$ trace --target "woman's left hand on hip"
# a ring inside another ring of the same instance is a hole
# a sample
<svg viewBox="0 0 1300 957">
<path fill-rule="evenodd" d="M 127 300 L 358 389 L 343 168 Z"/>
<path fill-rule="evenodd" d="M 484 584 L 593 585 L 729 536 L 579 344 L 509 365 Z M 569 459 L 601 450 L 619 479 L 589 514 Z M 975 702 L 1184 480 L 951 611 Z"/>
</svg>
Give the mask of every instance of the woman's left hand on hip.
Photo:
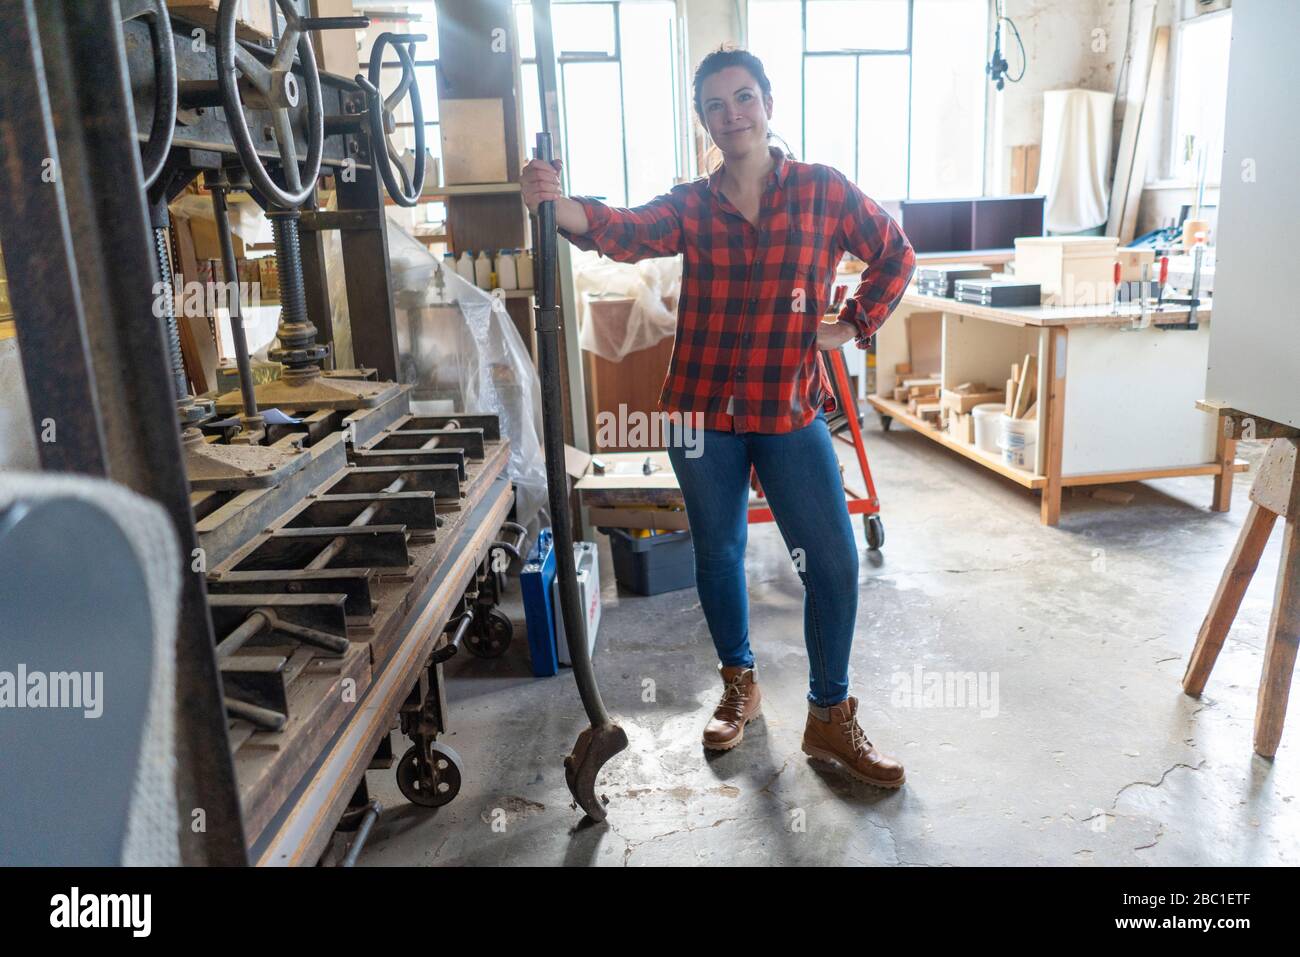
<svg viewBox="0 0 1300 957">
<path fill-rule="evenodd" d="M 817 332 L 817 346 L 819 350 L 828 350 L 838 348 L 856 337 L 856 331 L 852 324 L 844 320 L 840 320 L 832 323 L 819 322 Z"/>
</svg>

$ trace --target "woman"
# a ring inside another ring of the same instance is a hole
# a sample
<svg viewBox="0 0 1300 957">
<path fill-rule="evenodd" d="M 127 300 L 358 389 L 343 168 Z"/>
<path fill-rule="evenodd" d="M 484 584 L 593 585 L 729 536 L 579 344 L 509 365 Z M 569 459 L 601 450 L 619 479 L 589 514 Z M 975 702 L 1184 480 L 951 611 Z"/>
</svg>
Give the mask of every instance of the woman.
<svg viewBox="0 0 1300 957">
<path fill-rule="evenodd" d="M 694 541 L 697 590 L 720 661 L 723 695 L 702 736 L 705 748 L 726 751 L 742 742 L 745 725 L 759 714 L 761 698 L 750 644 L 744 563 L 750 471 L 753 466 L 804 585 L 804 634 L 810 665 L 809 711 L 802 749 L 873 785 L 894 789 L 904 783 L 903 765 L 874 748 L 857 723 L 857 699 L 848 694 L 848 667 L 856 617 L 858 586 L 857 552 L 825 413 L 836 407 L 819 353 L 855 339 L 861 349 L 901 299 L 914 267 L 913 250 L 895 222 L 841 173 L 827 166 L 796 162 L 768 144 L 773 102 L 770 83 L 759 60 L 744 50 L 720 50 L 706 56 L 694 76 L 694 108 L 723 157 L 722 166 L 706 179 L 684 184 L 636 209 L 615 209 L 590 198 L 563 196 L 558 169 L 533 159 L 521 174 L 523 198 L 530 210 L 553 200 L 560 232 L 574 245 L 626 262 L 684 254 L 675 346 L 658 409 L 686 414 L 703 428 L 697 455 L 684 453 L 682 441 L 670 442 L 669 455 L 682 491 Z M 846 250 L 869 265 L 833 323 L 822 322 L 836 265 Z"/>
</svg>

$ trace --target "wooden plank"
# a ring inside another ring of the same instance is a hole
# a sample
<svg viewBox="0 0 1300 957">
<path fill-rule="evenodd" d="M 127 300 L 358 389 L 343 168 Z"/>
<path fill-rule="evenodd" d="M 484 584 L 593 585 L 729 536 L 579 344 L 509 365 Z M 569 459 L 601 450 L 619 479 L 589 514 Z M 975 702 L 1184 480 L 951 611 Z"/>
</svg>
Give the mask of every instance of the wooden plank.
<svg viewBox="0 0 1300 957">
<path fill-rule="evenodd" d="M 178 316 L 177 321 L 181 335 L 182 355 L 185 368 L 197 394 L 202 394 L 214 387 L 218 360 L 216 339 L 213 334 L 212 325 L 214 318 L 201 316 Z M 186 217 L 170 219 L 170 233 L 176 282 L 199 281 L 200 274 L 190 220 Z"/>
<path fill-rule="evenodd" d="M 1275 439 L 1271 443 L 1250 491 L 1250 500 L 1285 518 L 1296 517 L 1295 500 L 1297 490 L 1295 486 L 1299 441 L 1290 439 Z"/>
<path fill-rule="evenodd" d="M 938 312 L 914 312 L 906 316 L 906 322 L 910 364 L 916 376 L 938 376 L 942 362 L 942 314 Z"/>
<path fill-rule="evenodd" d="M 1127 186 L 1123 213 L 1116 236 L 1122 245 L 1131 242 L 1135 234 L 1138 208 L 1146 177 L 1147 154 L 1157 141 L 1158 134 L 1159 111 L 1143 107 L 1132 164 Z M 1160 27 L 1157 31 L 1144 100 L 1145 104 L 1152 105 L 1160 101 L 1163 93 L 1170 34 L 1170 27 Z"/>
<path fill-rule="evenodd" d="M 1032 194 L 1036 192 L 1039 178 L 1041 159 L 1041 144 L 1029 144 L 1026 151 L 1025 168 L 1025 194 Z"/>
<path fill-rule="evenodd" d="M 1300 438 L 1300 429 L 1292 426 L 1259 416 L 1255 416 L 1232 407 L 1223 401 L 1208 399 L 1198 399 L 1195 404 L 1198 409 L 1220 416 L 1223 420 L 1223 429 L 1229 438 L 1249 440 L 1253 439 Z"/>
<path fill-rule="evenodd" d="M 1114 237 L 1119 235 L 1120 226 L 1123 219 L 1134 159 L 1134 152 L 1143 111 L 1147 85 L 1146 78 L 1149 70 L 1155 10 L 1155 3 L 1149 3 L 1139 12 L 1135 11 L 1135 35 L 1130 42 L 1125 63 L 1121 65 L 1128 78 L 1123 101 L 1123 119 L 1110 197 L 1106 235 Z M 1135 82 L 1134 76 L 1135 67 L 1143 69 L 1142 79 Z M 1145 51 L 1145 59 L 1137 60 L 1137 51 Z"/>
<path fill-rule="evenodd" d="M 1197 465 L 1087 473 L 1075 473 L 1062 475 L 1061 481 L 1062 487 L 1074 487 L 1094 485 L 1100 485 L 1178 477 L 1201 476 L 1213 476 L 1221 473 L 1221 466 L 1216 461 Z M 1246 472 L 1250 464 L 1242 460 L 1237 460 L 1232 466 L 1234 473 Z"/>
<path fill-rule="evenodd" d="M 1031 353 L 1027 353 L 1020 365 L 1018 381 L 1011 414 L 1013 418 L 1023 418 L 1028 409 L 1036 388 L 1037 378 L 1037 357 Z"/>
</svg>

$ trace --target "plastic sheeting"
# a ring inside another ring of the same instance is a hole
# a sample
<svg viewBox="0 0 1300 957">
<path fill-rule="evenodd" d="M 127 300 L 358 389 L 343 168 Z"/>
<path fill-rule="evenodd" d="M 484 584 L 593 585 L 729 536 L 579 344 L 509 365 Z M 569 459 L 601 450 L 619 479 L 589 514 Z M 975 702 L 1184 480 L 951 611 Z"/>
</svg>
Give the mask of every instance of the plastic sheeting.
<svg viewBox="0 0 1300 957">
<path fill-rule="evenodd" d="M 510 457 L 507 470 L 516 487 L 517 521 L 533 530 L 546 521 L 544 512 L 547 496 L 544 455 L 542 451 L 540 382 L 529 352 L 503 302 L 447 270 L 410 234 L 390 220 L 388 224 L 389 252 L 397 317 L 400 380 L 412 386 L 413 410 L 433 414 L 455 411 L 498 414 L 502 432 L 510 441 Z"/>
<path fill-rule="evenodd" d="M 665 299 L 675 303 L 680 294 L 682 262 L 680 257 L 648 259 L 634 264 L 616 262 L 593 254 L 590 260 L 579 260 L 575 269 L 575 290 L 581 304 L 579 342 L 581 348 L 616 363 L 629 354 L 651 347 L 676 332 L 676 312 L 663 304 Z M 634 304 L 625 323 L 594 320 L 588 299 L 600 295 L 634 299 Z"/>
</svg>

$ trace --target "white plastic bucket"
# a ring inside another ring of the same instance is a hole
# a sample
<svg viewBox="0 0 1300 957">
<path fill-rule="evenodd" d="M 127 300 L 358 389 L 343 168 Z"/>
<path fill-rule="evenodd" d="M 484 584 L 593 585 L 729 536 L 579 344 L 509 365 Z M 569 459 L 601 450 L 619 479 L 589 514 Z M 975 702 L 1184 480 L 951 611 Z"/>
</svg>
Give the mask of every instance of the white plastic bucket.
<svg viewBox="0 0 1300 957">
<path fill-rule="evenodd" d="M 1003 413 L 1000 417 L 1000 427 L 997 445 L 1002 451 L 1004 463 L 1019 468 L 1032 470 L 1036 464 L 1037 420 L 1015 419 Z"/>
<path fill-rule="evenodd" d="M 996 454 L 1000 447 L 998 443 L 999 433 L 998 418 L 1004 414 L 1004 403 L 987 403 L 974 406 L 971 411 L 973 416 L 974 426 L 974 443 L 977 448 L 990 453 Z"/>
</svg>

